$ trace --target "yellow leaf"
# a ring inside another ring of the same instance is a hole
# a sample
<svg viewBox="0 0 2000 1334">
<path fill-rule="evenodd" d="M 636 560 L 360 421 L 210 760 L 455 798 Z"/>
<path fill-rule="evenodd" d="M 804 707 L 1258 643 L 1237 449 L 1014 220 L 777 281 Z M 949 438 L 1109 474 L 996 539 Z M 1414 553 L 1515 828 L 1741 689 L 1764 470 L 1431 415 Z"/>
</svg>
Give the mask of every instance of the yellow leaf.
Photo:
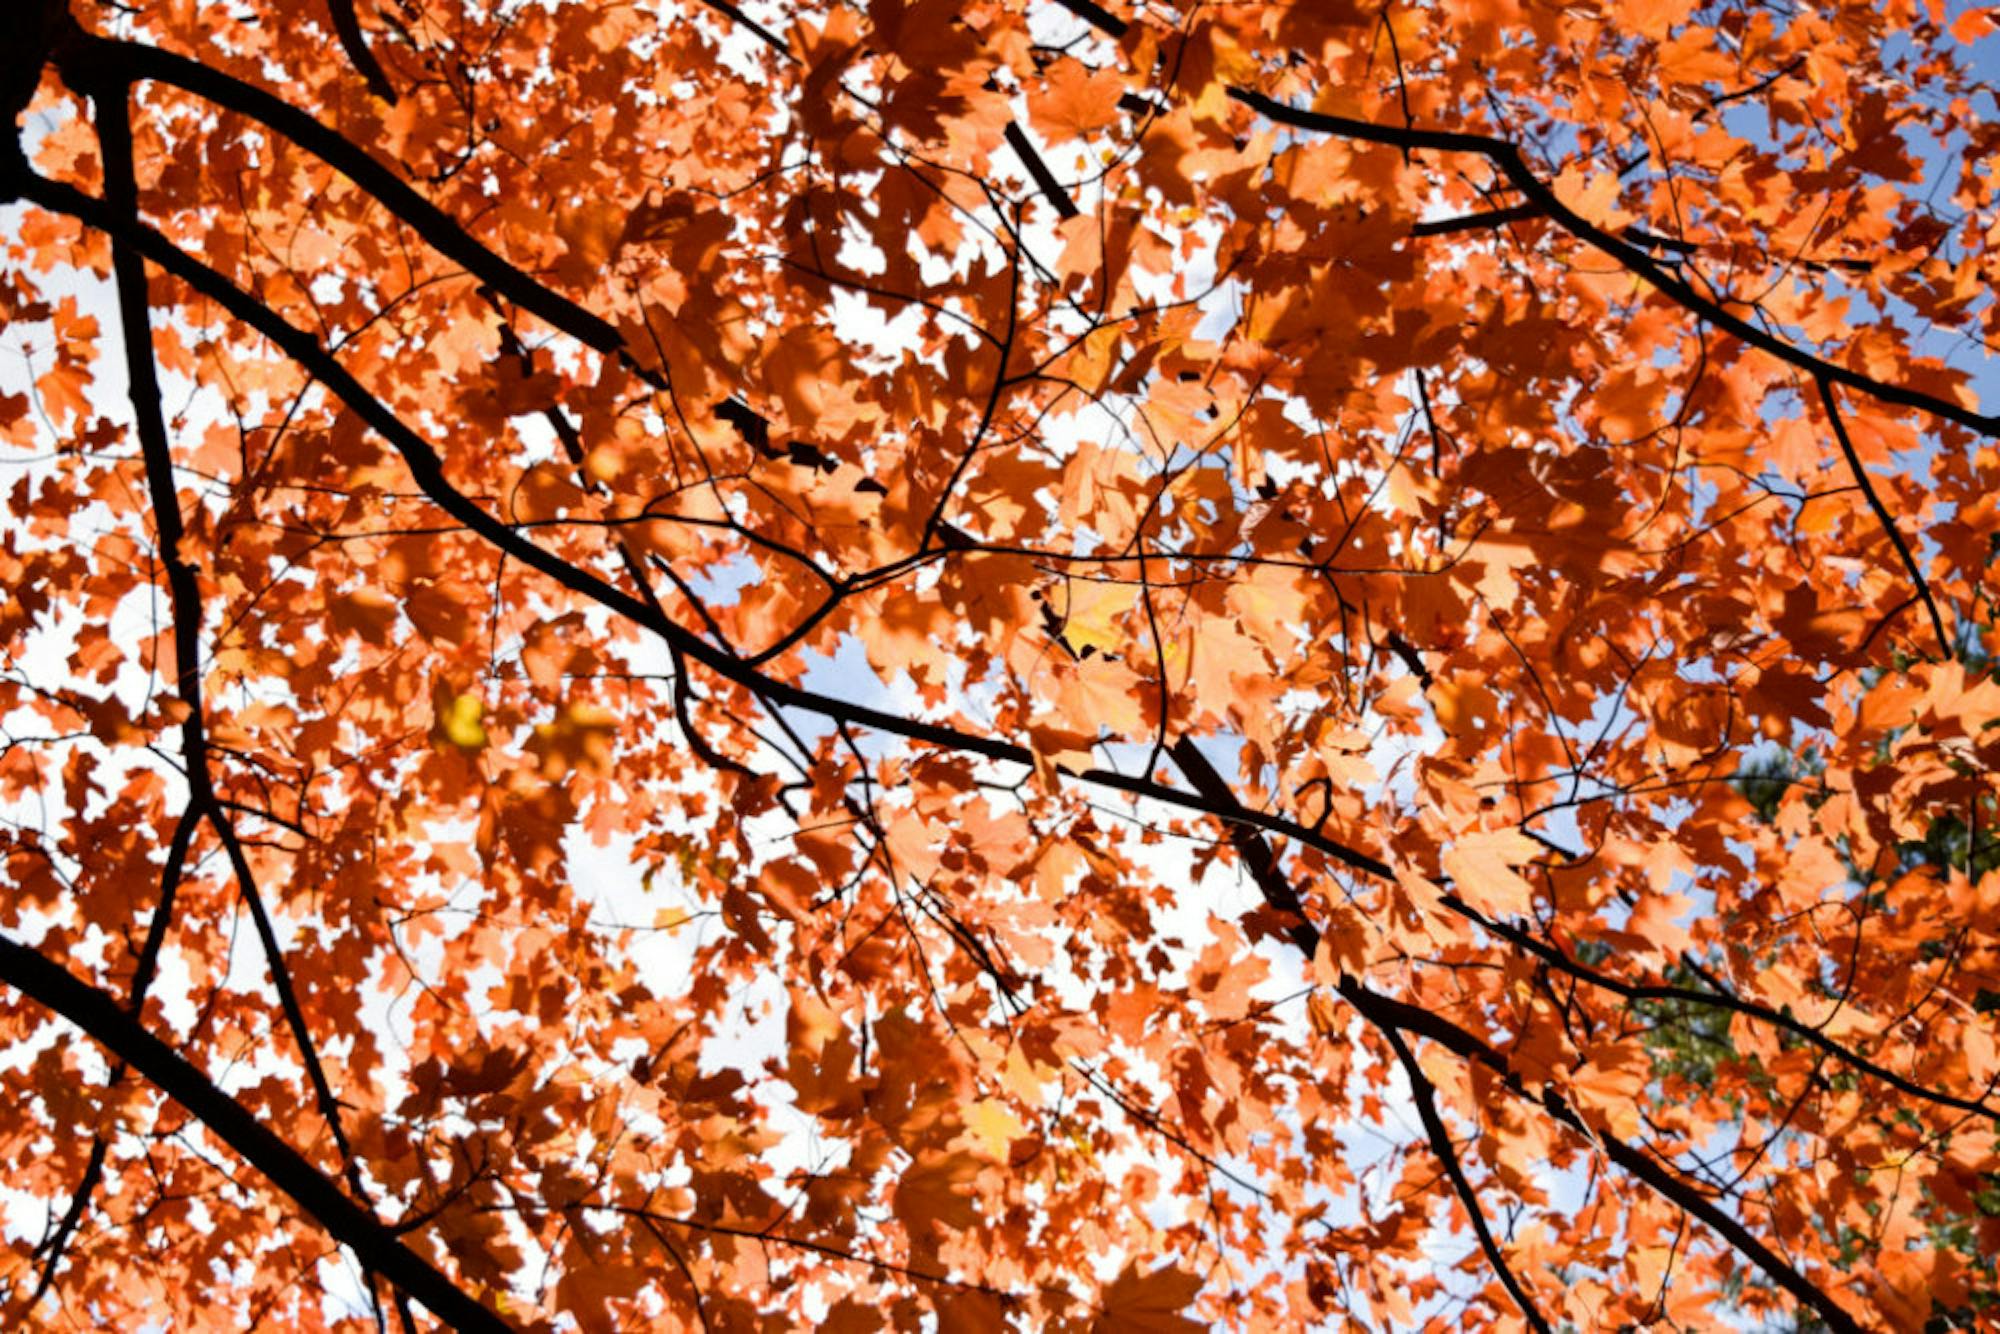
<svg viewBox="0 0 2000 1334">
<path fill-rule="evenodd" d="M 484 705 L 479 694 L 467 692 L 453 697 L 437 716 L 437 734 L 453 745 L 468 751 L 476 751 L 487 745 L 488 737 L 483 725 Z"/>
<path fill-rule="evenodd" d="M 980 1099 L 966 1113 L 964 1119 L 967 1135 L 976 1151 L 996 1162 L 1007 1160 L 1012 1141 L 1020 1137 L 1025 1129 L 1023 1124 L 1006 1105 L 994 1099 Z"/>
<path fill-rule="evenodd" d="M 1063 637 L 1073 651 L 1080 653 L 1088 646 L 1094 646 L 1101 651 L 1112 651 L 1122 646 L 1125 636 L 1116 622 L 1134 606 L 1138 592 L 1137 585 L 1078 579 L 1068 582 L 1067 604 L 1063 624 Z"/>
</svg>

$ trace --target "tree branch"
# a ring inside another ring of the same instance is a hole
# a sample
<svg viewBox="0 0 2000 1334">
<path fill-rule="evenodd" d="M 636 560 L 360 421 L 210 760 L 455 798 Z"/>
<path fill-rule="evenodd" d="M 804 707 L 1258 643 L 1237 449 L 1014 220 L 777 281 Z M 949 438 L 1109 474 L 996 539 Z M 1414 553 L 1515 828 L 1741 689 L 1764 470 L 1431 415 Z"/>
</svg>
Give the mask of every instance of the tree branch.
<svg viewBox="0 0 2000 1334">
<path fill-rule="evenodd" d="M 514 303 L 603 354 L 623 357 L 625 341 L 613 325 L 550 289 L 492 251 L 365 150 L 274 95 L 187 58 L 146 45 L 76 33 L 55 52 L 64 76 L 83 85 L 109 77 L 125 82 L 148 80 L 171 84 L 265 125 L 340 171 L 414 229 L 425 242 L 484 281 Z"/>
<path fill-rule="evenodd" d="M 699 0 L 702 4 L 741 26 L 765 45 L 787 61 L 797 63 L 799 59 L 784 40 L 756 21 L 747 16 L 740 8 L 729 0 Z"/>
<path fill-rule="evenodd" d="M 399 452 L 424 495 L 458 523 L 567 589 L 660 636 L 700 665 L 774 702 L 920 742 L 1004 762 L 1032 767 L 1035 757 L 1027 746 L 902 716 L 808 690 L 748 667 L 740 657 L 656 613 L 650 606 L 580 566 L 539 546 L 450 486 L 434 448 L 398 418 L 317 341 L 154 230 L 68 185 L 31 174 L 17 186 L 21 197 L 130 242 L 155 263 L 270 340 L 314 376 Z M 1199 795 L 1100 767 L 1071 774 L 1095 785 L 1297 838 L 1356 870 L 1391 879 L 1394 874 L 1385 862 L 1279 816 L 1216 803 Z"/>
<path fill-rule="evenodd" d="M 1504 1054 L 1489 1043 L 1438 1014 L 1377 993 L 1344 972 L 1336 984 L 1337 993 L 1388 1037 L 1391 1030 L 1415 1033 L 1491 1070 L 1513 1094 L 1540 1105 L 1559 1123 L 1603 1148 L 1612 1161 L 1675 1205 L 1703 1221 L 1782 1288 L 1818 1313 L 1834 1330 L 1858 1332 L 1859 1326 L 1827 1293 L 1809 1281 L 1733 1217 L 1648 1154 L 1604 1130 L 1592 1128 L 1551 1089 L 1532 1093 Z M 1285 913 L 1302 913 L 1299 899 L 1264 840 L 1244 823 L 1230 823 L 1229 835 L 1267 903 Z M 1193 783 L 1214 801 L 1236 803 L 1233 791 L 1196 748 L 1177 745 L 1173 754 Z M 1309 958 L 1317 951 L 1319 932 L 1307 921 L 1292 936 Z"/>
<path fill-rule="evenodd" d="M 1025 765 L 1034 762 L 1028 747 L 896 715 L 818 694 L 747 668 L 740 658 L 657 614 L 645 603 L 523 537 L 448 484 L 436 453 L 308 335 L 137 220 L 120 215 L 72 187 L 31 175 L 19 186 L 22 197 L 130 241 L 150 258 L 269 339 L 318 378 L 402 454 L 421 490 L 454 519 L 556 582 L 664 638 L 688 657 L 776 703 L 973 755 Z M 1339 992 L 1372 1022 L 1425 1036 L 1495 1071 L 1518 1094 L 1542 1104 L 1565 1125 L 1603 1147 L 1612 1160 L 1706 1224 L 1837 1329 L 1858 1328 L 1842 1309 L 1734 1219 L 1646 1154 L 1601 1131 L 1593 1131 L 1553 1093 L 1530 1094 L 1504 1056 L 1475 1036 L 1427 1010 L 1391 999 L 1344 978 Z M 1212 789 L 1193 771 L 1194 795 L 1147 779 L 1095 768 L 1073 775 L 1092 784 L 1213 816 L 1227 824 L 1239 849 L 1260 841 L 1252 830 L 1282 834 L 1366 874 L 1393 879 L 1390 865 L 1284 817 L 1243 807 L 1217 774 Z M 1318 930 L 1302 919 L 1291 934 L 1308 954 L 1317 946 Z M 1288 890 L 1289 904 L 1266 887 L 1267 901 L 1284 911 L 1299 913 L 1296 892 Z M 1428 141 L 1440 132 L 1412 131 Z M 1447 142 L 1472 137 L 1441 135 Z"/>
<path fill-rule="evenodd" d="M 200 808 L 190 804 L 178 819 L 162 869 L 160 889 L 146 937 L 139 950 L 126 1008 L 135 1020 L 140 1019 L 169 924 L 193 831 L 200 821 Z M 22 1311 L 30 1316 L 50 1288 L 68 1244 L 102 1178 L 109 1145 L 103 1131 L 95 1134 L 84 1172 L 54 1232 L 33 1254 L 42 1258 L 42 1268 L 35 1287 Z M 118 1086 L 128 1069 L 122 1061 L 113 1065 L 106 1082 L 107 1090 Z"/>
<path fill-rule="evenodd" d="M 1940 651 L 1947 658 L 1954 656 L 1952 639 L 1948 636 L 1944 622 L 1929 585 L 1882 498 L 1866 472 L 1850 437 L 1828 377 L 1821 373 L 1815 377 L 1819 396 L 1832 424 L 1839 445 L 1857 485 L 1866 498 L 1902 562 L 1929 616 L 1940 645 Z"/>
<path fill-rule="evenodd" d="M 183 754 L 191 794 L 190 813 L 201 812 L 219 836 L 256 930 L 280 1005 L 348 1179 L 358 1199 L 367 1195 L 333 1094 L 266 906 L 234 829 L 215 792 L 209 766 L 200 649 L 204 613 L 197 574 L 181 550 L 184 531 L 154 359 L 144 258 L 125 241 L 113 238 L 112 254 L 129 396 L 134 412 L 162 561 L 168 577 L 178 693 L 188 712 L 181 725 Z M 108 81 L 87 86 L 96 106 L 97 133 L 103 155 L 107 201 L 124 212 L 137 208 L 127 84 Z M 155 957 L 142 957 L 142 979 L 149 983 L 167 913 L 157 912 L 147 942 Z M 161 909 L 171 909 L 171 893 L 163 891 Z"/>
<path fill-rule="evenodd" d="M 1668 1001 L 1698 1004 L 1755 1019 L 1791 1034 L 1865 1075 L 1912 1097 L 1978 1116 L 2000 1125 L 2000 1110 L 1981 1100 L 1964 1098 L 1923 1086 L 1840 1044 L 1818 1029 L 1772 1007 L 1719 990 L 1705 991 L 1687 987 L 1629 983 L 1582 964 L 1558 947 L 1538 940 L 1515 925 L 1480 912 L 1448 892 L 1438 902 L 1558 971 L 1594 987 L 1633 1001 Z"/>
<path fill-rule="evenodd" d="M 1515 144 L 1483 134 L 1386 126 L 1353 118 L 1295 108 L 1255 90 L 1231 86 L 1229 96 L 1275 122 L 1340 137 L 1404 148 L 1470 153 L 1487 158 L 1538 211 L 1578 239 L 1611 258 L 1680 306 L 1742 341 L 1812 375 L 1864 392 L 1885 402 L 1922 411 L 1990 436 L 2000 435 L 2000 414 L 1984 414 L 1918 390 L 1891 384 L 1822 359 L 1764 331 L 1700 293 L 1637 246 L 1607 232 L 1569 208 L 1530 169 Z"/>
<path fill-rule="evenodd" d="M 1416 1107 L 1434 1154 L 1438 1157 L 1468 1215 L 1483 1254 L 1531 1327 L 1543 1334 L 1550 1334 L 1551 1327 L 1518 1279 L 1493 1234 L 1448 1131 L 1436 1107 L 1435 1090 L 1398 1030 L 1392 1025 L 1380 1029 L 1408 1077 Z"/>
<path fill-rule="evenodd" d="M 124 1063 L 136 1069 L 266 1177 L 360 1259 L 422 1302 L 431 1312 L 460 1330 L 505 1334 L 511 1327 L 397 1238 L 207 1077 L 126 1014 L 112 998 L 11 937 L 0 936 L 0 980 L 82 1029 Z"/>
<path fill-rule="evenodd" d="M 1478 230 L 1494 229 L 1516 222 L 1529 220 L 1542 216 L 1540 208 L 1530 205 L 1516 205 L 1507 207 L 1484 210 L 1469 214 L 1420 222 L 1411 228 L 1411 237 L 1434 237 Z"/>
<path fill-rule="evenodd" d="M 1004 130 L 1004 139 L 1024 165 L 1037 186 L 1063 219 L 1079 216 L 1080 210 L 1056 178 L 1017 122 L 1010 120 Z"/>
<path fill-rule="evenodd" d="M 1129 29 L 1129 24 L 1114 15 L 1091 0 L 1056 0 L 1059 5 L 1098 30 L 1114 38 L 1122 38 Z"/>
<path fill-rule="evenodd" d="M 114 218 L 103 204 L 68 187 L 36 177 L 23 192 L 30 199 L 127 238 L 165 268 L 274 341 L 329 387 L 401 451 L 429 497 L 468 527 L 557 582 L 663 637 L 673 649 L 774 702 L 925 743 L 1001 761 L 1031 766 L 1034 757 L 1027 747 L 885 712 L 809 691 L 750 669 L 741 658 L 670 621 L 653 608 L 531 542 L 447 485 L 434 451 L 352 378 L 317 342 L 143 225 Z M 1248 865 L 1270 854 L 1253 830 L 1291 838 L 1353 869 L 1381 879 L 1394 879 L 1391 865 L 1283 816 L 1244 808 L 1190 739 L 1182 738 L 1171 752 L 1195 786 L 1195 793 L 1096 767 L 1072 775 L 1093 784 L 1224 820 Z M 1304 917 L 1295 894 L 1272 905 L 1296 919 L 1292 937 L 1310 955 L 1319 934 Z M 1442 905 L 1525 946 L 1528 938 L 1516 929 L 1489 920 L 1449 894 Z M 1857 1061 L 1860 1069 L 1894 1083 L 1900 1077 Z M 1676 993 L 1675 997 L 1728 1005 L 1723 999 Z M 1966 1107 L 1990 1115 L 1982 1104 Z"/>
<path fill-rule="evenodd" d="M 398 99 L 396 91 L 370 50 L 357 18 L 353 0 L 328 0 L 333 26 L 343 49 L 372 92 L 384 101 L 394 105 Z"/>
</svg>

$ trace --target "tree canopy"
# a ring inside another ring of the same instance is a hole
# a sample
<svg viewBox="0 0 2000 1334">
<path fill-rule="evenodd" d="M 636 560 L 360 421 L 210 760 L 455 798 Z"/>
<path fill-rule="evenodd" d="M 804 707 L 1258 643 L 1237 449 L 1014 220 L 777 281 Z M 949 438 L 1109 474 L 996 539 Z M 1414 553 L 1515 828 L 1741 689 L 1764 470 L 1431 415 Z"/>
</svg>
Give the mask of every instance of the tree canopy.
<svg viewBox="0 0 2000 1334">
<path fill-rule="evenodd" d="M 1942 1328 L 2000 1324 L 2000 712 L 1993 558 L 2000 539 L 2000 198 L 1995 14 L 1940 0 L 1673 6 L 1624 0 L 1248 3 L 325 0 L 16 0 L 2 15 L 0 563 L 0 1323 L 55 1328 L 637 1329 Z"/>
</svg>

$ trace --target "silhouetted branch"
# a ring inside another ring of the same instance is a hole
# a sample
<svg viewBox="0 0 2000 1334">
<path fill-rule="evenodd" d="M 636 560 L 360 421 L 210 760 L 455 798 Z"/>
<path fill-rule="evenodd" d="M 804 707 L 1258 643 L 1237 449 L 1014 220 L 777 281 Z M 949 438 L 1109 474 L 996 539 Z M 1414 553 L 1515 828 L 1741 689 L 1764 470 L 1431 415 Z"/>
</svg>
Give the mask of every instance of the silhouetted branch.
<svg viewBox="0 0 2000 1334">
<path fill-rule="evenodd" d="M 425 242 L 487 283 L 509 300 L 602 353 L 615 356 L 627 351 L 622 337 L 613 325 L 545 286 L 486 247 L 382 163 L 348 139 L 271 94 L 185 57 L 137 43 L 80 35 L 58 50 L 57 59 L 66 76 L 85 84 L 111 77 L 124 81 L 153 80 L 168 83 L 259 122 L 330 164 L 415 229 Z"/>
<path fill-rule="evenodd" d="M 747 15 L 730 0 L 700 0 L 704 5 L 734 22 L 756 37 L 765 45 L 787 60 L 796 63 L 798 59 L 784 40 Z"/>
<path fill-rule="evenodd" d="M 1858 1331 L 1859 1327 L 1827 1293 L 1809 1281 L 1740 1222 L 1653 1157 L 1604 1130 L 1591 1127 L 1553 1091 L 1530 1092 L 1505 1055 L 1480 1038 L 1438 1014 L 1377 993 L 1349 975 L 1341 973 L 1335 991 L 1387 1037 L 1391 1030 L 1418 1034 L 1492 1071 L 1511 1092 L 1543 1107 L 1557 1121 L 1603 1149 L 1612 1161 L 1681 1209 L 1703 1221 L 1782 1288 L 1809 1306 L 1835 1330 Z M 1268 905 L 1286 913 L 1304 913 L 1299 899 L 1267 845 L 1240 818 L 1229 823 L 1230 838 Z M 1198 749 L 1175 747 L 1174 756 L 1197 787 L 1218 804 L 1236 805 L 1240 816 L 1250 815 Z M 1310 957 L 1318 950 L 1319 932 L 1308 921 L 1293 933 L 1294 942 Z"/>
<path fill-rule="evenodd" d="M 1426 1136 L 1467 1213 L 1479 1245 L 1488 1262 L 1533 1329 L 1548 1334 L 1551 1328 L 1513 1271 L 1490 1228 L 1456 1148 L 1437 1109 L 1434 1089 L 1397 1028 L 1388 1025 L 1380 1030 L 1404 1070 Z"/>
<path fill-rule="evenodd" d="M 1021 160 L 1039 189 L 1064 219 L 1079 216 L 1080 210 L 1051 172 L 1046 163 L 1016 122 L 1010 120 L 1004 131 L 1004 139 Z"/>
<path fill-rule="evenodd" d="M 266 1177 L 364 1263 L 404 1289 L 436 1315 L 458 1329 L 505 1334 L 511 1327 L 397 1238 L 237 1102 L 215 1086 L 206 1076 L 123 1012 L 111 997 L 15 940 L 0 935 L 0 979 L 78 1027 L 131 1067 L 136 1069 Z"/>
<path fill-rule="evenodd" d="M 354 0 L 328 0 L 333 26 L 345 53 L 375 95 L 390 104 L 398 102 L 397 93 L 369 48 L 355 13 Z"/>
<path fill-rule="evenodd" d="M 1095 28 L 1115 38 L 1122 38 L 1129 29 L 1129 25 L 1091 0 L 1055 0 L 1059 5 Z"/>
<path fill-rule="evenodd" d="M 159 544 L 158 558 L 167 572 L 174 640 L 177 691 L 188 712 L 181 725 L 183 754 L 190 791 L 190 812 L 205 816 L 220 838 L 261 945 L 281 1009 L 350 1184 L 358 1198 L 365 1198 L 364 1184 L 271 918 L 235 830 L 216 794 L 210 770 L 200 658 L 204 617 L 197 573 L 180 552 L 184 530 L 153 352 L 144 258 L 126 242 L 114 238 L 112 253 L 129 395 L 133 408 Z M 136 196 L 127 84 L 109 80 L 89 88 L 95 104 L 98 137 L 103 154 L 107 200 L 123 210 L 136 209 Z M 166 912 L 156 912 L 148 943 L 157 954 L 157 934 L 165 932 Z M 153 959 L 142 959 L 145 981 L 150 981 Z M 171 894 L 163 889 L 161 909 L 171 908 Z"/>
<path fill-rule="evenodd" d="M 1815 377 L 1820 398 L 1832 424 L 1839 445 L 1857 485 L 1863 493 L 1901 560 L 1929 616 L 1940 645 L 1940 651 L 1947 657 L 1953 656 L 1953 645 L 1929 585 L 1885 504 L 1868 475 L 1851 440 L 1828 377 L 1822 374 Z"/>
<path fill-rule="evenodd" d="M 1570 209 L 1528 166 L 1516 144 L 1483 134 L 1387 126 L 1354 118 L 1296 108 L 1254 90 L 1232 87 L 1228 95 L 1273 121 L 1298 128 L 1395 147 L 1476 154 L 1489 160 L 1537 210 L 1581 241 L 1603 253 L 1685 309 L 1748 344 L 1810 374 L 1871 395 L 1887 403 L 1917 409 L 1987 435 L 2000 435 L 2000 414 L 1983 414 L 1924 392 L 1889 383 L 1823 359 L 1778 338 L 1704 296 L 1638 246 L 1608 232 Z"/>
<path fill-rule="evenodd" d="M 1420 222 L 1411 228 L 1412 237 L 1433 237 L 1480 230 L 1494 229 L 1515 222 L 1528 220 L 1541 216 L 1541 210 L 1531 205 L 1516 205 L 1451 217 Z"/>
</svg>

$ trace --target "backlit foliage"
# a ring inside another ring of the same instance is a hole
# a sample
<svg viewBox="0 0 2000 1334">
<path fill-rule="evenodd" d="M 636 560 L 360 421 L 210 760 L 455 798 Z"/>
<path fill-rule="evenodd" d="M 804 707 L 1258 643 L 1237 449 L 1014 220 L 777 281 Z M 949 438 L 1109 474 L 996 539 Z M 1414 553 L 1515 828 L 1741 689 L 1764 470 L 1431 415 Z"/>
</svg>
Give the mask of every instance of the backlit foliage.
<svg viewBox="0 0 2000 1334">
<path fill-rule="evenodd" d="M 1993 673 L 2000 388 L 1982 358 L 2000 332 L 1994 21 L 1954 0 L 1681 6 L 1622 0 L 1137 5 L 1071 0 L 875 0 L 871 3 L 15 0 L 0 19 L 4 534 L 0 534 L 0 1323 L 7 1327 L 679 1329 L 1920 1328 L 1995 1322 L 2000 1223 L 2000 682 Z"/>
</svg>

